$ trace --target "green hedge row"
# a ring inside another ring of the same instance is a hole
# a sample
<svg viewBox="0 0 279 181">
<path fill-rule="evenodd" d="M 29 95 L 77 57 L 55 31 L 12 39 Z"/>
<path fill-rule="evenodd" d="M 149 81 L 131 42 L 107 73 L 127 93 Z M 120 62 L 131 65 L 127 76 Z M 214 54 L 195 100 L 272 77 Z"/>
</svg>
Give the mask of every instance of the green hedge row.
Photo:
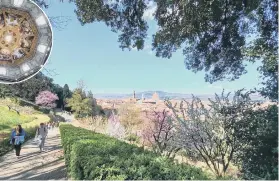
<svg viewBox="0 0 279 181">
<path fill-rule="evenodd" d="M 81 180 L 137 180 L 173 180 L 208 179 L 207 175 L 199 169 L 185 164 L 178 164 L 166 158 L 159 156 L 154 153 L 107 136 L 89 131 L 81 128 L 78 128 L 68 124 L 63 124 L 59 126 L 62 140 L 62 144 L 64 149 L 65 159 L 69 175 L 74 179 Z"/>
</svg>

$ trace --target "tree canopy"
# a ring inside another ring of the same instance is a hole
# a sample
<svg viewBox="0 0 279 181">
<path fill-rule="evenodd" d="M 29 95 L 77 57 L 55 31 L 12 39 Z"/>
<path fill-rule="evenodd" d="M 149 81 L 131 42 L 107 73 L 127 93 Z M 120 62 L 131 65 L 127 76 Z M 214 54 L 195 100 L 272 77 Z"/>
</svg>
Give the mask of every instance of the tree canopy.
<svg viewBox="0 0 279 181">
<path fill-rule="evenodd" d="M 71 97 L 66 98 L 66 100 L 67 106 L 71 108 L 71 110 L 75 112 L 75 114 L 74 112 L 76 118 L 82 118 L 91 116 L 92 118 L 95 116 L 99 115 L 100 112 L 102 108 L 98 105 L 96 100 L 93 96 L 93 93 L 90 91 L 86 92 L 86 86 L 83 80 L 79 80 L 77 84 L 78 84 L 78 87 L 75 89 L 71 95 Z M 67 83 L 64 87 L 65 90 L 68 88 Z"/>
<path fill-rule="evenodd" d="M 83 92 L 79 89 L 75 89 L 73 92 L 72 97 L 67 99 L 66 98 L 67 104 L 70 108 L 71 106 L 71 110 L 75 111 L 75 117 L 78 118 L 82 118 L 87 116 L 90 115 L 91 111 L 91 104 L 90 99 L 85 96 L 83 96 Z"/>
<path fill-rule="evenodd" d="M 114 32 L 119 33 L 119 38 L 120 48 L 129 50 L 134 47 L 141 51 L 144 47 L 145 41 L 147 37 L 148 25 L 147 20 L 144 19 L 144 13 L 148 8 L 150 3 L 156 5 L 154 13 L 154 19 L 157 23 L 159 28 L 153 36 L 153 40 L 152 47 L 158 57 L 170 58 L 173 52 L 183 48 L 183 54 L 185 58 L 185 64 L 187 69 L 196 72 L 203 70 L 207 72 L 205 80 L 211 83 L 221 80 L 235 80 L 247 72 L 245 68 L 247 62 L 263 61 L 259 69 L 263 77 L 263 88 L 261 91 L 262 95 L 273 100 L 277 100 L 278 94 L 278 64 L 277 60 L 278 54 L 278 0 L 166 0 L 117 0 L 113 1 L 101 0 L 70 0 L 70 2 L 74 2 L 76 6 L 75 14 L 82 25 L 95 22 L 104 22 Z"/>
<path fill-rule="evenodd" d="M 21 83 L 10 85 L 4 85 L 9 88 L 13 96 L 16 96 L 25 99 L 29 101 L 35 102 L 35 98 L 39 93 L 40 92 L 46 90 L 51 90 L 51 88 L 53 84 L 53 79 L 46 76 L 42 73 L 38 73 L 33 77 Z"/>
<path fill-rule="evenodd" d="M 17 97 L 33 102 L 35 102 L 37 97 L 41 91 L 50 91 L 57 95 L 59 99 L 57 100 L 56 101 L 56 106 L 59 108 L 63 106 L 64 106 L 66 98 L 72 97 L 71 96 L 71 91 L 70 91 L 68 86 L 64 86 L 64 88 L 63 88 L 58 84 L 53 83 L 53 79 L 47 76 L 40 72 L 33 77 L 21 83 L 9 85 L 0 85 L 0 98 L 11 97 Z"/>
</svg>

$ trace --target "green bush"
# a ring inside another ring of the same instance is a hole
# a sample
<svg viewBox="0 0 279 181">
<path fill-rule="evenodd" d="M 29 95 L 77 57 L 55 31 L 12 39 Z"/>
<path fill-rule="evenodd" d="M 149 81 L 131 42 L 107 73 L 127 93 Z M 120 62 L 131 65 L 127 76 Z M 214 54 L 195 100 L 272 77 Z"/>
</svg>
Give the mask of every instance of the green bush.
<svg viewBox="0 0 279 181">
<path fill-rule="evenodd" d="M 139 137 L 135 134 L 131 134 L 129 135 L 128 135 L 125 139 L 130 142 L 134 142 L 138 143 L 139 141 Z"/>
<path fill-rule="evenodd" d="M 28 102 L 18 99 L 18 104 L 23 107 L 25 106 L 32 107 L 36 110 L 39 110 L 39 106 L 38 106 L 34 104 L 32 104 Z"/>
<path fill-rule="evenodd" d="M 73 179 L 84 180 L 91 180 L 95 179 L 100 180 L 141 180 L 145 179 L 160 180 L 204 179 L 208 179 L 207 175 L 199 169 L 185 164 L 178 164 L 166 158 L 160 156 L 154 153 L 118 140 L 108 136 L 96 133 L 80 128 L 73 127 L 72 125 L 62 124 L 60 127 L 62 142 L 65 154 L 65 159 L 68 170 L 68 172 Z"/>
<path fill-rule="evenodd" d="M 45 108 L 40 108 L 36 109 L 36 110 L 41 112 L 45 114 L 49 114 L 50 112 L 50 110 Z"/>
<path fill-rule="evenodd" d="M 12 148 L 10 144 L 10 140 L 8 139 L 3 139 L 0 143 L 0 156 L 4 155 L 6 153 L 11 150 L 12 150 Z"/>
<path fill-rule="evenodd" d="M 242 167 L 243 179 L 250 180 L 278 180 L 278 109 L 277 105 L 271 105 L 266 108 L 262 109 L 258 109 L 250 113 L 243 121 L 239 122 L 239 127 L 236 128 L 237 132 L 237 138 L 243 143 L 245 143 L 245 147 L 237 152 L 241 158 L 240 162 Z"/>
</svg>

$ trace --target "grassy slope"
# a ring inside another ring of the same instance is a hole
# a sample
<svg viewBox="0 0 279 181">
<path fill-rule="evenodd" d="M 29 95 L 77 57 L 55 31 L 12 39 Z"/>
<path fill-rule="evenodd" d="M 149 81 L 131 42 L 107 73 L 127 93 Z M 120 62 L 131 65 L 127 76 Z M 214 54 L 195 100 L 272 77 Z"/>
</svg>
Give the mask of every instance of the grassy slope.
<svg viewBox="0 0 279 181">
<path fill-rule="evenodd" d="M 31 116 L 25 115 L 19 115 L 14 111 L 9 111 L 7 107 L 5 106 L 0 106 L 0 116 L 1 114 L 0 121 L 0 131 L 2 132 L 4 130 L 11 129 L 18 124 L 28 123 L 33 121 L 36 118 Z"/>
<path fill-rule="evenodd" d="M 33 114 L 28 114 L 20 113 L 20 115 L 19 115 L 14 111 L 13 110 L 9 111 L 8 107 L 3 105 L 0 108 L 0 155 L 2 155 L 11 149 L 10 145 L 9 144 L 9 139 L 11 131 L 16 125 L 21 124 L 22 126 L 26 131 L 28 136 L 27 139 L 28 139 L 34 136 L 36 128 L 41 122 L 46 122 L 50 121 L 50 119 L 48 115 L 40 113 L 41 112 L 35 111 L 34 110 Z"/>
<path fill-rule="evenodd" d="M 47 115 L 39 113 L 31 114 L 33 115 L 22 114 L 18 115 L 15 111 L 9 111 L 7 107 L 1 106 L 0 107 L 0 133 L 5 133 L 10 132 L 12 128 L 19 124 L 21 124 L 23 128 L 30 127 L 37 125 L 41 122 L 47 122 L 49 121 L 49 117 Z"/>
</svg>

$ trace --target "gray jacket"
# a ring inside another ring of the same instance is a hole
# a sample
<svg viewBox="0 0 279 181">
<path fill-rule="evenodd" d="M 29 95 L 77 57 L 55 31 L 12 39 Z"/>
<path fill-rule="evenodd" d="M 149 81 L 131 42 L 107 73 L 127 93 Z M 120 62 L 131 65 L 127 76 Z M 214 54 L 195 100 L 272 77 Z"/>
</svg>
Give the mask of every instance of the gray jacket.
<svg viewBox="0 0 279 181">
<path fill-rule="evenodd" d="M 43 138 L 45 138 L 47 136 L 48 132 L 48 130 L 46 126 L 41 126 L 37 129 L 36 136 L 40 136 L 39 135 Z"/>
</svg>

